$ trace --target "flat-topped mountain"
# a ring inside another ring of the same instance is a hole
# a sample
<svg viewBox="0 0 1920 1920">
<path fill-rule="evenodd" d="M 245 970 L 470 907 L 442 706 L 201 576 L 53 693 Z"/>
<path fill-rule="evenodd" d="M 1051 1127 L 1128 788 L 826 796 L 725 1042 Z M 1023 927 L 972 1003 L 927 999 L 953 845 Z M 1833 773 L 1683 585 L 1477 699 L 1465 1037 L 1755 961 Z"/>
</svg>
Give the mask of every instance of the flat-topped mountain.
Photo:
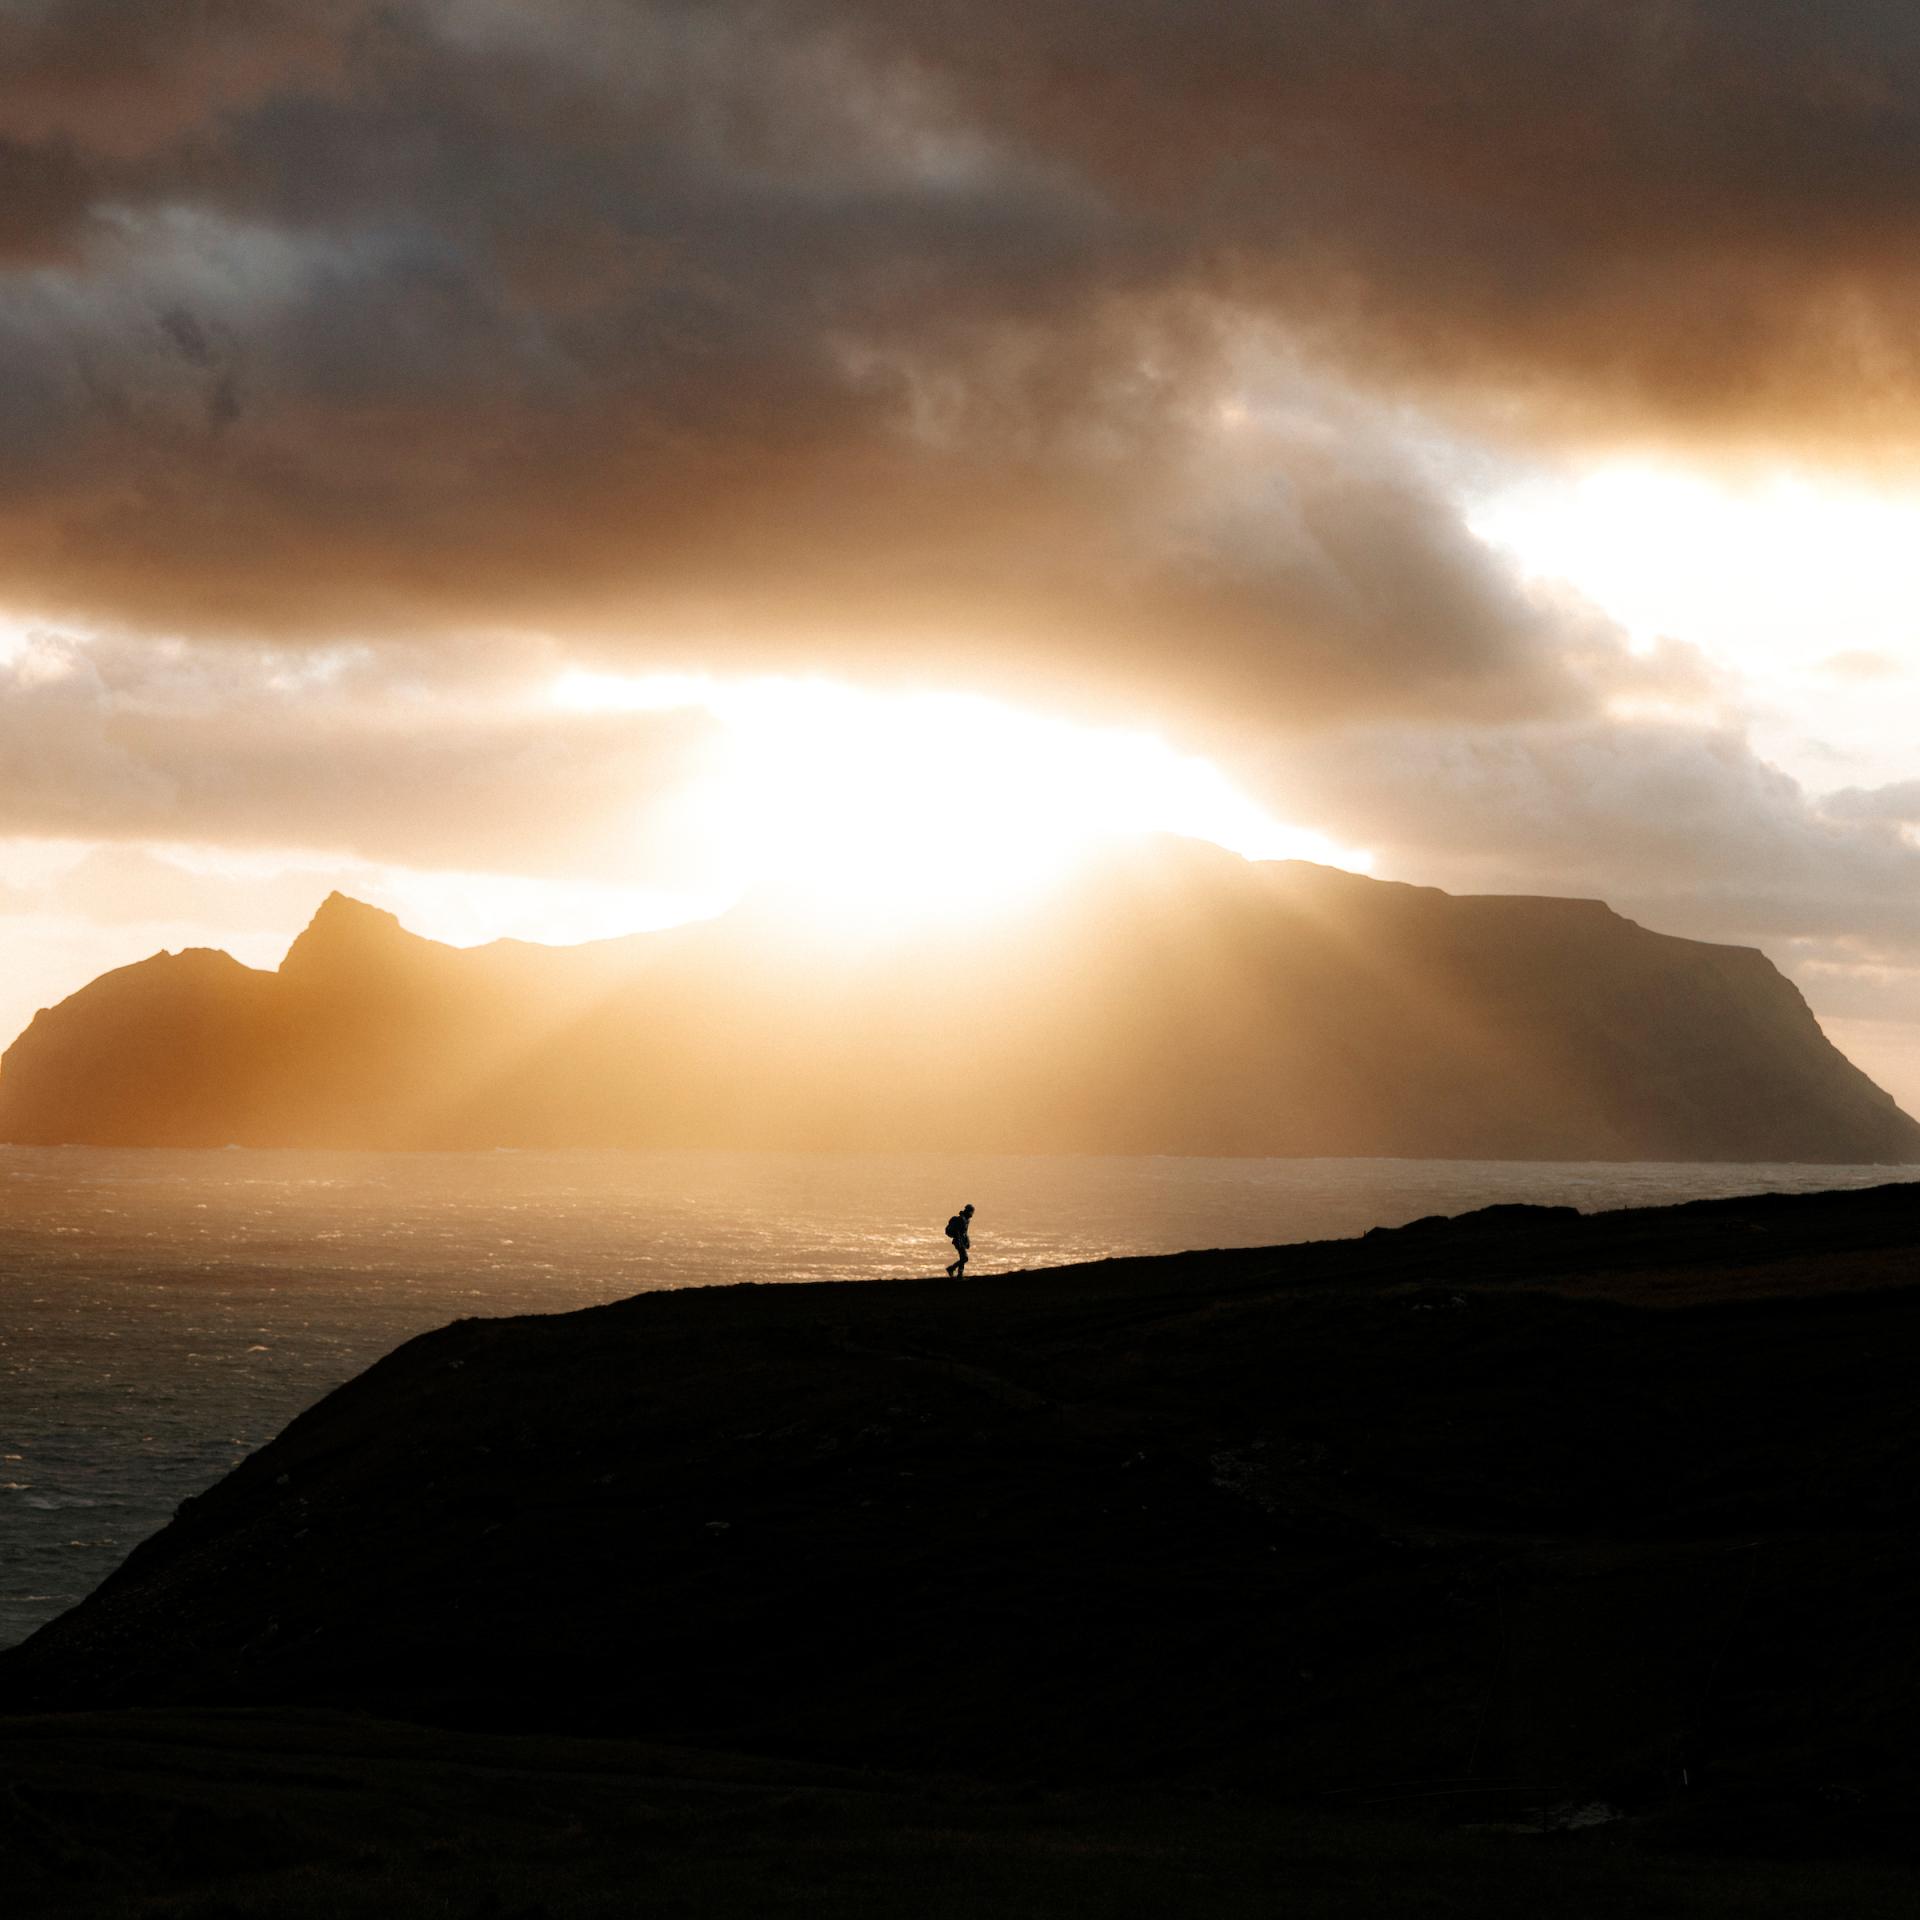
<svg viewBox="0 0 1920 1920">
<path fill-rule="evenodd" d="M 204 950 L 165 955 L 108 974 L 36 1019 L 0 1060 L 0 1140 L 21 1143 L 443 1147 L 596 1145 L 1879 1162 L 1920 1161 L 1920 1128 L 1827 1041 L 1796 990 L 1757 952 L 1657 935 L 1591 901 L 1450 895 L 1294 862 L 1254 864 L 1191 842 L 1154 842 L 1113 859 L 1041 906 L 853 941 L 826 938 L 773 908 L 747 906 L 708 923 L 561 950 L 511 942 L 459 951 L 407 934 L 392 916 L 334 894 L 271 974 Z"/>
</svg>

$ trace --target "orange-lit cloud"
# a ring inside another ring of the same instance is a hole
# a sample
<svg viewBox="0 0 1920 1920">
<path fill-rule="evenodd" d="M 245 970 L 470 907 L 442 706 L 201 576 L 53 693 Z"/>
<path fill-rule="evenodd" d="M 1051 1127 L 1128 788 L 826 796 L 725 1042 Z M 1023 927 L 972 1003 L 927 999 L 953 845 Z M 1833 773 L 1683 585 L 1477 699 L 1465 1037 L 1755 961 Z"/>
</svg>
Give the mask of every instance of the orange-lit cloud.
<svg viewBox="0 0 1920 1920">
<path fill-rule="evenodd" d="M 594 887 L 690 884 L 650 820 L 712 765 L 710 716 L 557 711 L 538 696 L 559 672 L 827 675 L 869 689 L 958 691 L 1214 752 L 1254 802 L 1422 880 L 1606 892 L 1661 924 L 1773 942 L 1870 990 L 1913 964 L 1911 818 L 1885 770 L 1819 734 L 1789 686 L 1742 678 L 1739 643 L 1637 618 L 1617 570 L 1567 584 L 1476 538 L 1472 508 L 1515 474 L 1625 446 L 1687 460 L 1767 453 L 1897 467 L 1915 448 L 1920 17 L 1891 4 L 1355 0 L 722 0 L 29 1 L 0 16 L 0 617 L 69 636 L 0 646 L 0 829 L 94 848 L 103 873 L 181 845 Z M 1802 639 L 1818 715 L 1864 726 L 1914 668 L 1896 618 L 1864 636 L 1812 569 Z M 106 912 L 113 888 L 73 869 L 71 912 Z M 207 925 L 241 910 L 198 875 Z M 1715 582 L 1750 533 L 1730 518 Z"/>
<path fill-rule="evenodd" d="M 1236 699 L 1253 677 L 1290 678 L 1306 704 L 1374 702 L 1526 672 L 1493 620 L 1414 622 L 1389 587 L 1374 610 L 1327 596 L 1283 534 L 1290 487 L 1309 533 L 1373 543 L 1419 599 L 1435 542 L 1391 477 L 1329 480 L 1282 434 L 1207 516 L 1182 508 L 1195 464 L 1235 468 L 1212 442 L 1253 340 L 1476 421 L 1530 430 L 1911 435 L 1911 96 L 1920 35 L 1897 10 L 1746 4 L 1584 6 L 929 4 L 804 0 L 698 8 L 589 0 L 529 9 L 473 0 L 246 8 L 45 0 L 0 29 L 0 136 L 18 234 L 0 288 L 0 528 L 16 603 L 172 628 L 336 632 L 524 621 L 784 653 L 972 655 L 1020 647 L 1139 669 L 1173 644 Z M 1375 663 L 1377 619 L 1394 624 L 1396 674 Z"/>
</svg>

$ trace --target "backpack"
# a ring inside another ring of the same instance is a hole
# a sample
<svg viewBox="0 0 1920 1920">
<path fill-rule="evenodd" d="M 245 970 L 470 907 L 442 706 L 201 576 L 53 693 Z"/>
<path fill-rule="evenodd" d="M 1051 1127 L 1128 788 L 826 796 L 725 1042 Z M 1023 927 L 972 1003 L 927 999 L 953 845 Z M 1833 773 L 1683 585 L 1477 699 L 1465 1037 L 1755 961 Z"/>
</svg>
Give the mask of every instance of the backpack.
<svg viewBox="0 0 1920 1920">
<path fill-rule="evenodd" d="M 956 1214 L 949 1219 L 945 1229 L 946 1236 L 951 1240 L 957 1240 L 966 1234 L 968 1223 L 962 1215 Z"/>
</svg>

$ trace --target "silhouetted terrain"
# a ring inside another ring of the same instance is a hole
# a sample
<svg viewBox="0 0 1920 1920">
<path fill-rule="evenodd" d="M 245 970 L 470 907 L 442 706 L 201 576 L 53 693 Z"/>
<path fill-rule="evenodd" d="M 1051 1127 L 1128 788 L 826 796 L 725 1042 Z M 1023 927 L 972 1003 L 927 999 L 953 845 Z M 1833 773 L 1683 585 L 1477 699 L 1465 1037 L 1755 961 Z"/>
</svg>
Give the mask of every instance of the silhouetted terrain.
<svg viewBox="0 0 1920 1920">
<path fill-rule="evenodd" d="M 143 1546 L 94 1596 L 0 1661 L 9 1703 L 343 1703 L 431 1718 L 588 1730 L 885 1764 L 1041 1773 L 1196 1772 L 1313 1791 L 1417 1777 L 1544 1780 L 1659 1795 L 1677 1768 L 1765 1779 L 1783 1749 L 1848 1774 L 1897 1761 L 1914 1711 L 1883 1639 L 1920 1589 L 1919 1185 L 1848 1195 L 1753 1199 L 1594 1216 L 1519 1207 L 1301 1248 L 1185 1255 L 947 1283 L 686 1289 L 559 1316 L 463 1321 L 411 1342 L 321 1403 Z"/>
<path fill-rule="evenodd" d="M 407 935 L 391 916 L 333 895 L 272 975 L 206 950 L 161 956 L 107 975 L 36 1019 L 0 1060 L 0 1139 L 21 1143 L 364 1146 L 647 1145 L 1866 1162 L 1920 1161 L 1920 1128 L 1827 1042 L 1799 995 L 1759 953 L 1652 934 L 1591 901 L 1449 896 L 1298 863 L 1251 864 L 1194 843 L 1139 848 L 1026 914 L 837 944 L 765 907 L 658 934 L 557 951 L 510 942 L 462 952 Z"/>
<path fill-rule="evenodd" d="M 1677 1911 L 1908 1910 L 1920 1561 L 1920 1185 L 1591 1216 L 1514 1207 L 1321 1245 L 1119 1262 L 966 1281 L 670 1291 L 564 1316 L 461 1322 L 413 1341 L 319 1404 L 146 1543 L 88 1600 L 0 1660 L 0 1710 L 0 1748 L 19 1785 L 0 1849 L 58 1890 L 85 1882 L 84 1806 L 107 1806 L 128 1885 L 331 1862 L 263 1912 L 349 1911 L 356 1872 L 468 1888 L 485 1860 L 550 1912 L 616 1912 L 622 1861 L 648 1860 L 692 1912 L 700 1885 L 781 1912 L 820 1876 L 854 1875 L 846 1911 L 1012 1898 L 1014 1911 L 1255 1910 L 1265 1874 L 1296 1861 L 1302 1912 L 1355 1912 L 1356 1888 L 1410 1875 L 1437 1911 L 1614 1912 L 1654 1889 Z M 1578 1861 L 1485 1851 L 1592 1818 Z M 315 1718 L 341 1709 L 488 1734 L 486 1740 Z M 1728 1853 L 1795 1860 L 1790 1871 L 1707 1864 Z"/>
</svg>

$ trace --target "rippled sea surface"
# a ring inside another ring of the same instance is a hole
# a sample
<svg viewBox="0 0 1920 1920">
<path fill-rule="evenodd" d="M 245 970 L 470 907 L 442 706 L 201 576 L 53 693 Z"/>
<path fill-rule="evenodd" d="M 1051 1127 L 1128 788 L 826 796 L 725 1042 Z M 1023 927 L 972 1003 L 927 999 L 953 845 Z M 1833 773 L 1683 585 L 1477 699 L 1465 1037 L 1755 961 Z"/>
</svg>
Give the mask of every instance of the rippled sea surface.
<svg viewBox="0 0 1920 1920">
<path fill-rule="evenodd" d="M 1889 1168 L 1066 1157 L 969 1158 L 587 1152 L 401 1155 L 0 1148 L 0 1645 L 10 1644 L 82 1596 L 173 1511 L 323 1394 L 408 1337 L 459 1316 L 564 1310 L 652 1289 L 745 1280 L 884 1279 L 935 1274 L 950 1254 L 938 1229 L 965 1200 L 976 1204 L 975 1271 L 1005 1270 L 1106 1256 L 1326 1238 L 1500 1201 L 1571 1203 L 1588 1210 L 1744 1192 L 1872 1185 L 1902 1176 Z"/>
</svg>

